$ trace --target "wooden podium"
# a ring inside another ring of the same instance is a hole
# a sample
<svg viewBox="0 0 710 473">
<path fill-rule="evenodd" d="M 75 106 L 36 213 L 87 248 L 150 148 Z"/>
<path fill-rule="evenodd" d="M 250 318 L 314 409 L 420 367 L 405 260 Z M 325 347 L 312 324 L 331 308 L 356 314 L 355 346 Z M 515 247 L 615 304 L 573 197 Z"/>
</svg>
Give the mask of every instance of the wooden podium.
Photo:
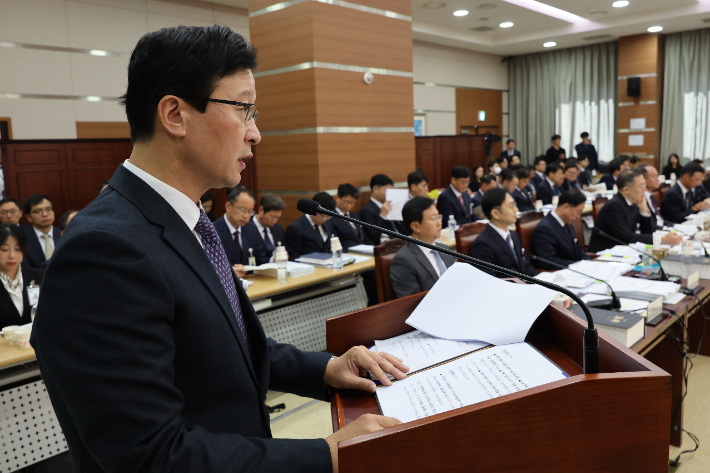
<svg viewBox="0 0 710 473">
<path fill-rule="evenodd" d="M 671 377 L 666 372 L 600 332 L 600 374 L 584 375 L 582 368 L 582 338 L 586 322 L 555 304 L 550 304 L 533 326 L 526 340 L 570 375 L 567 379 L 440 414 L 339 443 L 339 467 L 341 473 L 365 471 L 402 472 L 542 472 L 546 473 L 613 472 L 666 473 L 668 468 L 668 452 L 671 405 Z M 404 322 L 426 294 L 422 293 L 328 319 L 326 323 L 327 351 L 341 354 L 356 345 L 372 346 L 376 339 L 386 339 L 414 330 Z M 374 394 L 354 391 L 335 391 L 330 399 L 334 432 L 366 413 L 380 414 Z"/>
</svg>

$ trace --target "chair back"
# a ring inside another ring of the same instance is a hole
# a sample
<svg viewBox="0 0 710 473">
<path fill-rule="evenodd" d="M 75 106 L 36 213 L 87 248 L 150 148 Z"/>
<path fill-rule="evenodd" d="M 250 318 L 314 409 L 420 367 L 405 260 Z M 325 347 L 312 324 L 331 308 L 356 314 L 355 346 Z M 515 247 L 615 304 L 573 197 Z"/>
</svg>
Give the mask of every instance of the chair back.
<svg viewBox="0 0 710 473">
<path fill-rule="evenodd" d="M 608 198 L 606 197 L 599 196 L 593 201 L 592 208 L 592 212 L 593 220 L 596 222 L 597 217 L 601 209 L 608 200 Z"/>
<path fill-rule="evenodd" d="M 392 239 L 374 247 L 374 253 L 376 278 L 378 297 L 380 303 L 397 299 L 390 277 L 390 266 L 393 259 L 396 254 L 406 243 L 403 239 Z"/>
<path fill-rule="evenodd" d="M 657 197 L 657 202 L 660 207 L 660 205 L 662 200 L 665 195 L 665 193 L 669 190 L 671 186 L 669 182 L 664 182 L 664 183 L 660 185 L 659 189 L 655 192 L 658 192 Z"/>
<path fill-rule="evenodd" d="M 537 225 L 542 219 L 544 216 L 543 212 L 531 211 L 523 212 L 516 222 L 516 232 L 520 239 L 522 248 L 524 249 L 526 255 L 530 254 L 531 248 L 531 242 L 533 233 Z"/>
<path fill-rule="evenodd" d="M 465 255 L 469 255 L 471 245 L 480 233 L 486 228 L 488 224 L 479 222 L 474 222 L 462 225 L 455 231 L 456 249 L 457 252 Z"/>
</svg>

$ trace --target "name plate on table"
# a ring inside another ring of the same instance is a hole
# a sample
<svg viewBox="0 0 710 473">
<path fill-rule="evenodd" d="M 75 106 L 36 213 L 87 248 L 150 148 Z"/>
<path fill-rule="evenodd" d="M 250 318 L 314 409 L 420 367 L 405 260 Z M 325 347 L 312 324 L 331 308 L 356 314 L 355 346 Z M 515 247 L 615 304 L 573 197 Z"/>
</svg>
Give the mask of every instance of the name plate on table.
<svg viewBox="0 0 710 473">
<path fill-rule="evenodd" d="M 691 275 L 687 278 L 687 287 L 692 290 L 696 288 L 699 284 L 699 272 L 696 271 L 696 272 Z"/>
<path fill-rule="evenodd" d="M 646 318 L 649 322 L 653 320 L 662 313 L 663 309 L 663 297 L 659 297 L 649 304 L 646 311 Z"/>
</svg>

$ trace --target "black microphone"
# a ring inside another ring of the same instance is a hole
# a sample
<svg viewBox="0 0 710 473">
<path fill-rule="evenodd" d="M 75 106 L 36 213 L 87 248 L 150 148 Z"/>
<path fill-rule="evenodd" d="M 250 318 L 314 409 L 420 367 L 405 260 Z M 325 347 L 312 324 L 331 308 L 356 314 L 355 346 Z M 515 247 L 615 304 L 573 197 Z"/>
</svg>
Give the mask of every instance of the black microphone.
<svg viewBox="0 0 710 473">
<path fill-rule="evenodd" d="M 529 257 L 534 260 L 538 260 L 559 268 L 568 270 L 577 274 L 579 274 L 595 281 L 603 283 L 607 285 L 611 293 L 612 300 L 608 302 L 604 301 L 596 301 L 586 304 L 591 307 L 608 310 L 618 310 L 622 307 L 620 301 L 612 287 L 607 281 L 595 278 L 588 275 L 565 266 L 543 258 L 530 253 Z"/>
<path fill-rule="evenodd" d="M 299 199 L 297 209 L 302 212 L 311 215 L 323 214 L 342 219 L 393 237 L 398 238 L 435 251 L 446 254 L 470 263 L 475 266 L 498 272 L 565 294 L 576 302 L 582 309 L 586 317 L 588 326 L 585 330 L 583 338 L 583 366 L 584 374 L 594 374 L 599 372 L 598 334 L 591 314 L 587 306 L 577 295 L 565 288 L 549 282 L 538 280 L 532 277 L 468 256 L 459 253 L 448 249 L 417 240 L 413 238 L 390 230 L 339 214 L 324 208 L 314 201 L 307 199 Z"/>
<path fill-rule="evenodd" d="M 592 228 L 592 233 L 600 235 L 610 239 L 615 242 L 620 244 L 631 248 L 635 251 L 644 255 L 645 253 L 630 245 L 608 234 L 601 230 L 596 227 Z M 668 277 L 662 267 L 660 260 L 651 254 L 646 254 L 651 258 L 659 264 L 660 271 L 658 276 L 651 276 L 645 277 L 645 279 L 654 280 L 668 281 Z"/>
</svg>

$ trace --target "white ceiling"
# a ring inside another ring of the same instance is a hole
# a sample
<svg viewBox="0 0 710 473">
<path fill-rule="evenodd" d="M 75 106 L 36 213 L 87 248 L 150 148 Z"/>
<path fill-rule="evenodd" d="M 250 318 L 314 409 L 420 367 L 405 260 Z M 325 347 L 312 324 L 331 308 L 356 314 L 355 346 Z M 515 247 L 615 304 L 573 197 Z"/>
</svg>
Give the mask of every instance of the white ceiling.
<svg viewBox="0 0 710 473">
<path fill-rule="evenodd" d="M 541 44 L 548 41 L 557 42 L 556 49 L 610 41 L 622 36 L 644 33 L 649 26 L 659 25 L 664 27 L 663 33 L 668 33 L 710 27 L 710 23 L 703 23 L 703 19 L 710 19 L 710 0 L 629 0 L 629 6 L 622 8 L 612 8 L 612 0 L 443 0 L 445 7 L 438 9 L 427 9 L 422 6 L 432 0 L 412 0 L 413 33 L 414 39 L 449 46 L 502 55 L 515 55 L 545 50 Z M 249 0 L 205 0 L 210 2 L 247 9 Z M 460 9 L 469 10 L 469 15 L 462 17 L 454 17 L 453 12 Z M 500 28 L 499 23 L 512 21 L 515 25 L 510 28 Z M 471 30 L 482 26 L 491 27 L 491 31 L 479 32 Z"/>
</svg>

